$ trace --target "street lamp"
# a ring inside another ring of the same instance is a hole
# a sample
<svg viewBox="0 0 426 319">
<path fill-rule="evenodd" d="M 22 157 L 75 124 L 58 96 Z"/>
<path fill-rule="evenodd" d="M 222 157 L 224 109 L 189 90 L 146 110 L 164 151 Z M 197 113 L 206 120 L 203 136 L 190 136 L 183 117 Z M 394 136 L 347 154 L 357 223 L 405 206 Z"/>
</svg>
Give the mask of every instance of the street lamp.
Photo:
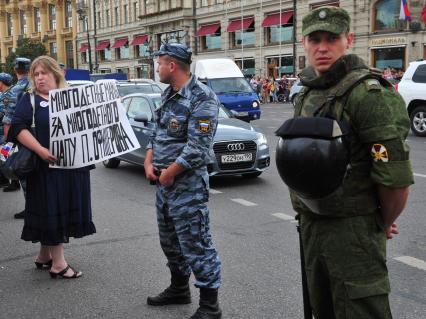
<svg viewBox="0 0 426 319">
<path fill-rule="evenodd" d="M 89 68 L 91 75 L 93 72 L 93 67 L 91 55 L 91 49 L 89 33 L 88 20 L 87 14 L 86 13 L 86 9 L 84 9 L 81 7 L 77 9 L 77 13 L 79 17 L 79 20 L 83 22 L 85 26 L 87 39 L 88 47 L 88 56 Z"/>
</svg>

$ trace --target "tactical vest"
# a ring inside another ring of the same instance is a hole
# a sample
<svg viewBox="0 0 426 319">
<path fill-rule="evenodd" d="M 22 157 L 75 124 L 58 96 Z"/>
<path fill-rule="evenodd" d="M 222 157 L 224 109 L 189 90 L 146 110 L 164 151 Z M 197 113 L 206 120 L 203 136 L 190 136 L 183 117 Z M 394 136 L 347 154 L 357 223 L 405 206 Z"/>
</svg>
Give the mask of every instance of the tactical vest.
<svg viewBox="0 0 426 319">
<path fill-rule="evenodd" d="M 371 161 L 352 163 L 349 156 L 345 171 L 340 185 L 330 194 L 324 197 L 312 199 L 294 191 L 292 198 L 296 211 L 306 211 L 306 207 L 312 212 L 321 215 L 333 217 L 345 217 L 369 214 L 377 210 L 379 206 L 378 198 L 376 194 L 376 187 L 371 180 L 369 176 L 371 168 Z M 314 102 L 306 102 L 307 95 L 311 89 L 307 87 L 302 88 L 295 107 L 295 117 L 305 117 L 304 110 L 308 105 L 307 103 L 314 103 L 317 107 L 317 116 L 324 117 L 329 117 L 340 123 L 346 123 L 350 128 L 350 120 L 349 116 L 345 110 L 346 103 L 353 88 L 365 80 L 370 79 L 378 80 L 384 86 L 390 86 L 389 82 L 383 79 L 376 73 L 363 69 L 359 70 L 355 70 L 346 75 L 338 84 L 328 89 L 322 90 L 323 95 L 316 98 Z M 351 150 L 351 144 L 356 138 L 349 133 L 346 137 L 346 145 L 349 155 Z M 346 150 L 339 149 L 342 153 Z M 311 155 L 315 158 L 315 153 Z"/>
</svg>

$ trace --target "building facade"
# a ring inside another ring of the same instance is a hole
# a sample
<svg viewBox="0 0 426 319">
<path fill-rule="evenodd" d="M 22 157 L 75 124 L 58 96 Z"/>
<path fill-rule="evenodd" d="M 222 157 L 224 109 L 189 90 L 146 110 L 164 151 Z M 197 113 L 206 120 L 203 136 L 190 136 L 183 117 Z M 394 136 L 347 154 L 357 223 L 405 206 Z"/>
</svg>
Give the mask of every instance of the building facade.
<svg viewBox="0 0 426 319">
<path fill-rule="evenodd" d="M 59 62 L 64 64 L 68 68 L 74 68 L 77 61 L 77 56 L 75 48 L 75 40 L 77 35 L 76 24 L 77 26 L 76 0 L 0 0 L 0 46 L 1 62 L 5 63 L 7 57 L 17 46 L 19 40 L 23 38 L 27 38 L 40 41 L 44 44 L 49 54 Z"/>
<path fill-rule="evenodd" d="M 123 72 L 128 74 L 129 78 L 153 77 L 153 65 L 152 52 L 157 51 L 163 42 L 177 42 L 184 43 L 193 49 L 194 59 L 222 57 L 229 57 L 237 63 L 247 76 L 257 75 L 278 77 L 283 74 L 291 75 L 298 72 L 308 64 L 301 43 L 301 18 L 314 8 L 326 5 L 340 6 L 348 11 L 352 19 L 351 28 L 355 33 L 355 40 L 351 52 L 359 55 L 371 66 L 381 68 L 391 67 L 405 70 L 409 62 L 421 58 L 426 58 L 426 36 L 425 25 L 420 16 L 424 4 L 423 0 L 412 0 L 408 2 L 412 18 L 411 22 L 399 21 L 400 0 L 381 0 L 377 1 L 359 0 L 332 1 L 316 0 L 142 0 L 86 0 L 81 2 L 89 17 L 86 31 L 84 21 L 80 21 L 77 39 L 78 44 L 79 66 L 88 69 L 90 62 L 95 64 L 96 72 Z"/>
</svg>

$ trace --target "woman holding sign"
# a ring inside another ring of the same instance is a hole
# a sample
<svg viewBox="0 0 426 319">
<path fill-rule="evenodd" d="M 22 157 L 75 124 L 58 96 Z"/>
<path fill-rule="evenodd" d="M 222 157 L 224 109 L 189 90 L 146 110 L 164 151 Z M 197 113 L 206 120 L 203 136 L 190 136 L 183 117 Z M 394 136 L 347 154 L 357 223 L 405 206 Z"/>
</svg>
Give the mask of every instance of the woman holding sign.
<svg viewBox="0 0 426 319">
<path fill-rule="evenodd" d="M 33 88 L 34 100 L 31 99 L 31 94 L 26 94 L 18 103 L 11 127 L 10 136 L 36 153 L 39 158 L 39 166 L 36 171 L 27 176 L 27 188 L 26 211 L 21 239 L 28 241 L 40 242 L 41 247 L 35 262 L 38 269 L 50 269 L 51 278 L 79 278 L 83 273 L 74 269 L 65 261 L 63 243 L 68 243 L 70 237 L 79 238 L 95 233 L 96 229 L 92 221 L 90 181 L 90 167 L 75 169 L 61 169 L 49 167 L 49 163 L 54 163 L 57 159 L 49 150 L 50 127 L 49 122 L 49 90 L 66 87 L 66 83 L 62 70 L 55 60 L 47 56 L 40 56 L 33 61 L 30 71 L 30 80 Z M 32 101 L 34 102 L 35 112 L 35 135 L 30 133 L 33 116 L 33 111 Z"/>
</svg>

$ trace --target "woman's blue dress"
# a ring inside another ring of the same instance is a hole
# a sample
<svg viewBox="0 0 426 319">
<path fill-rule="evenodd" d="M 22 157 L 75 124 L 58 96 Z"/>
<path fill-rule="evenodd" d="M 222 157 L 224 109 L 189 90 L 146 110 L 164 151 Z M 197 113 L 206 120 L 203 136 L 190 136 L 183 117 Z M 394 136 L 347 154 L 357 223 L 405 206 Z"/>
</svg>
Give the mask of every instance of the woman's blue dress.
<svg viewBox="0 0 426 319">
<path fill-rule="evenodd" d="M 94 166 L 76 169 L 64 169 L 50 168 L 47 163 L 39 158 L 39 168 L 26 177 L 27 186 L 24 225 L 21 237 L 25 241 L 39 242 L 43 245 L 56 245 L 69 242 L 69 237 L 80 238 L 96 232 L 95 226 L 92 220 L 90 178 L 90 170 Z M 40 144 L 49 149 L 49 112 L 48 101 L 35 94 L 35 104 L 36 108 L 35 117 L 35 135 Z M 30 129 L 33 114 L 29 94 L 25 94 L 18 103 L 12 122 L 9 139 L 15 139 L 22 129 Z"/>
</svg>

